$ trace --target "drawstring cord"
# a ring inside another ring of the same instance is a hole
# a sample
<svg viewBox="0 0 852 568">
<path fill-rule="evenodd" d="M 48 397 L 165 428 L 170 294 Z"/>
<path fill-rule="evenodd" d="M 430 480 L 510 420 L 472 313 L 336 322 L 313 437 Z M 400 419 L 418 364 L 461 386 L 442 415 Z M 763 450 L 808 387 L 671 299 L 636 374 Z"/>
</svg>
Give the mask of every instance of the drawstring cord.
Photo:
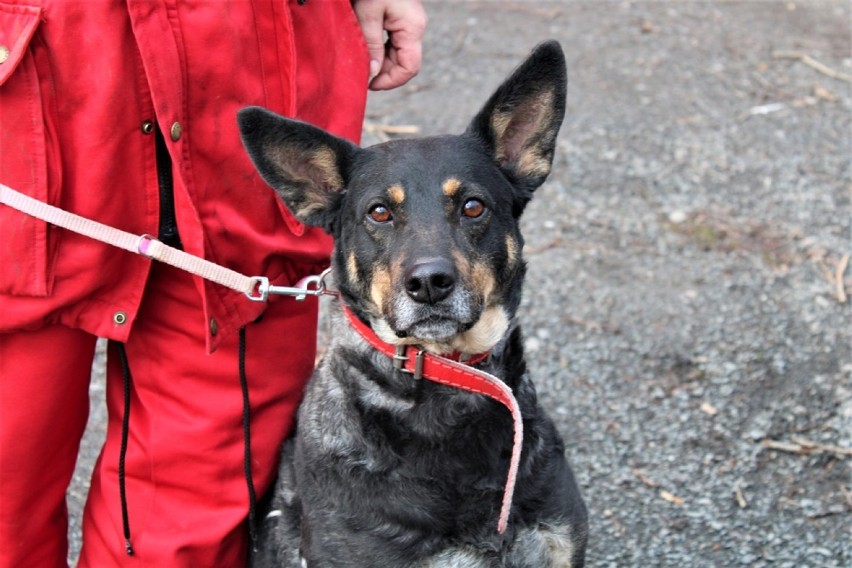
<svg viewBox="0 0 852 568">
<path fill-rule="evenodd" d="M 257 553 L 256 502 L 256 496 L 252 475 L 251 460 L 250 407 L 245 357 L 246 349 L 246 337 L 245 326 L 239 329 L 239 374 L 243 405 L 242 414 L 244 445 L 244 472 L 249 498 L 249 511 L 248 518 L 251 550 Z M 121 443 L 118 468 L 119 488 L 123 530 L 125 541 L 125 549 L 128 556 L 134 556 L 134 550 L 132 546 L 127 499 L 125 466 L 129 432 L 130 406 L 130 390 L 132 377 L 124 344 L 115 342 L 122 370 L 123 386 L 124 410 L 122 420 Z"/>
<path fill-rule="evenodd" d="M 244 472 L 249 498 L 249 512 L 248 517 L 251 548 L 253 552 L 257 552 L 256 503 L 256 496 L 252 475 L 251 460 L 250 407 L 245 358 L 246 348 L 246 339 L 245 326 L 239 329 L 239 373 L 243 407 L 242 412 L 244 443 Z M 132 379 L 125 347 L 121 342 L 116 344 L 122 370 L 123 383 L 124 411 L 122 419 L 121 444 L 119 458 L 118 472 L 123 531 L 125 540 L 125 549 L 128 556 L 134 556 L 134 551 L 131 542 L 131 535 L 126 490 L 126 484 L 125 465 L 129 433 L 130 403 L 130 390 Z"/>
<path fill-rule="evenodd" d="M 258 552 L 257 543 L 258 539 L 256 523 L 256 495 L 252 476 L 251 457 L 250 406 L 245 357 L 246 347 L 246 327 L 241 327 L 239 331 L 239 373 L 243 407 L 242 413 L 244 444 L 244 474 L 248 492 L 249 504 L 248 522 L 251 551 Z"/>
<path fill-rule="evenodd" d="M 130 540 L 131 536 L 126 492 L 125 465 L 129 431 L 130 405 L 130 388 L 132 379 L 124 343 L 116 343 L 118 353 L 122 369 L 123 384 L 124 410 L 122 420 L 121 443 L 118 471 L 123 530 L 124 534 L 126 554 L 133 557 L 134 551 Z"/>
</svg>

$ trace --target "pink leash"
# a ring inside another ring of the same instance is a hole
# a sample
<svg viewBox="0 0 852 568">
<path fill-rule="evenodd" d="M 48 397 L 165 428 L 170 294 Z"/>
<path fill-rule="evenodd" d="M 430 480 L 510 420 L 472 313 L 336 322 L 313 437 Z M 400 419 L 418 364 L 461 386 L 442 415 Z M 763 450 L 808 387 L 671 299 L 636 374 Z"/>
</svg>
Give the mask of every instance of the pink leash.
<svg viewBox="0 0 852 568">
<path fill-rule="evenodd" d="M 320 289 L 321 277 L 309 277 L 293 287 L 270 285 L 268 278 L 261 276 L 246 276 L 235 271 L 167 245 L 149 235 L 136 235 L 63 210 L 28 196 L 0 183 L 0 202 L 38 219 L 114 246 L 170 265 L 245 294 L 252 301 L 267 301 L 269 294 L 282 294 L 295 296 L 297 300 L 304 299 L 306 295 L 319 295 L 325 291 Z M 318 288 L 308 289 L 309 284 L 315 284 Z"/>
</svg>

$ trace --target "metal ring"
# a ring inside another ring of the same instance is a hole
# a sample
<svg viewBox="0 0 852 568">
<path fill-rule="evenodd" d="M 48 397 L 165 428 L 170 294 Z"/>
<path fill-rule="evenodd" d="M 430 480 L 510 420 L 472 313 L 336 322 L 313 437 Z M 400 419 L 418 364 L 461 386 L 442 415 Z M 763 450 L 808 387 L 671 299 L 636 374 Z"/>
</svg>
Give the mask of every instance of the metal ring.
<svg viewBox="0 0 852 568">
<path fill-rule="evenodd" d="M 149 259 L 154 259 L 153 255 L 148 252 L 151 243 L 157 240 L 152 235 L 148 234 L 143 234 L 139 236 L 136 245 L 137 253 Z M 143 243 L 149 243 L 143 251 Z"/>
<path fill-rule="evenodd" d="M 258 302 L 263 302 L 267 301 L 269 292 L 269 281 L 267 277 L 261 276 L 250 277 L 251 287 L 245 294 L 250 300 Z"/>
</svg>

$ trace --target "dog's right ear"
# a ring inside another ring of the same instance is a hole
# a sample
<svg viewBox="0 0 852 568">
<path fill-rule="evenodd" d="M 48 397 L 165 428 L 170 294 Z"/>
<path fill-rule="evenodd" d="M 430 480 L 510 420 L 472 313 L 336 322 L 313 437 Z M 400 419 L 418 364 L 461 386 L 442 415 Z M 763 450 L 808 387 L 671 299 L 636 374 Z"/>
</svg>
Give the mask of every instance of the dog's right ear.
<svg viewBox="0 0 852 568">
<path fill-rule="evenodd" d="M 358 147 L 319 128 L 303 122 L 286 118 L 259 107 L 248 107 L 238 111 L 238 123 L 243 143 L 256 168 L 263 178 L 277 193 L 298 220 L 308 225 L 320 227 L 330 232 L 344 193 L 352 160 L 358 151 Z"/>
</svg>

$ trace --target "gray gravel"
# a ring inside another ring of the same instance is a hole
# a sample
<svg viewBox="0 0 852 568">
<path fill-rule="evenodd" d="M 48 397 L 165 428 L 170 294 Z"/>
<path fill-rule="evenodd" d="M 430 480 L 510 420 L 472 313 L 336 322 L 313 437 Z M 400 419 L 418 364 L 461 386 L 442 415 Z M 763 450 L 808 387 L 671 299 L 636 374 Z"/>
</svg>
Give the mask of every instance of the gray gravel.
<svg viewBox="0 0 852 568">
<path fill-rule="evenodd" d="M 852 296 L 852 268 L 837 276 L 852 249 L 850 226 L 850 123 L 852 103 L 852 15 L 849 2 L 431 2 L 425 69 L 411 85 L 395 92 L 370 95 L 367 144 L 388 136 L 386 126 L 414 125 L 424 134 L 460 131 L 490 92 L 540 39 L 560 39 L 570 65 L 568 110 L 553 174 L 524 214 L 529 271 L 523 311 L 529 354 L 544 404 L 556 415 L 591 514 L 590 566 L 740 566 L 839 567 L 852 565 L 851 518 L 852 376 L 850 307 L 838 287 Z M 69 499 L 72 517 L 72 559 L 79 547 L 78 522 L 88 473 L 103 435 L 102 378 L 96 366 L 91 424 Z"/>
</svg>

